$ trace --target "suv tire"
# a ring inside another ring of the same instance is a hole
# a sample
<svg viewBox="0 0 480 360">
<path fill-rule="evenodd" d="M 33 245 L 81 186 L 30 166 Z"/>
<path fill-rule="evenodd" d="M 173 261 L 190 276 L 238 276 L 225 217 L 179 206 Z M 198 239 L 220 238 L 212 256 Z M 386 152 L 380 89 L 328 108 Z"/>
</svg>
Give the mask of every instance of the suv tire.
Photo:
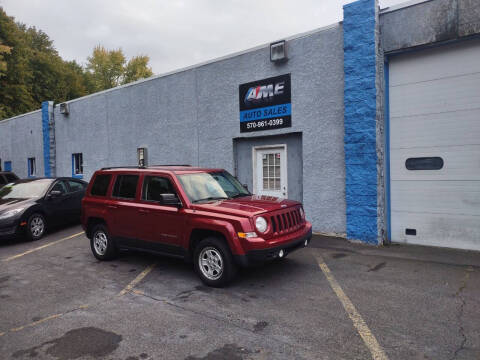
<svg viewBox="0 0 480 360">
<path fill-rule="evenodd" d="M 99 224 L 94 227 L 92 232 L 92 236 L 90 241 L 91 247 L 92 252 L 95 257 L 100 260 L 110 260 L 115 258 L 117 254 L 117 250 L 116 246 L 114 242 L 109 235 L 108 231 L 105 225 Z"/>
<path fill-rule="evenodd" d="M 223 287 L 232 281 L 237 272 L 237 267 L 229 248 L 221 239 L 214 237 L 208 237 L 200 241 L 201 242 L 195 247 L 194 254 L 194 262 L 195 270 L 203 282 L 207 285 L 213 287 Z"/>
<path fill-rule="evenodd" d="M 46 221 L 43 215 L 39 213 L 35 213 L 31 215 L 30 215 L 27 222 L 27 227 L 26 232 L 28 239 L 33 240 L 31 241 L 39 240 L 45 233 L 47 226 Z"/>
</svg>

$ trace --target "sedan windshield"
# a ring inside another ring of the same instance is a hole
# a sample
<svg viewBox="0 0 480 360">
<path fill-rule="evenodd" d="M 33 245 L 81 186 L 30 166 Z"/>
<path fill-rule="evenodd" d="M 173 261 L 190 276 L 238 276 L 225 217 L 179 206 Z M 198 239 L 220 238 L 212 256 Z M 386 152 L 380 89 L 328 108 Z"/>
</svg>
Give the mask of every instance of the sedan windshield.
<svg viewBox="0 0 480 360">
<path fill-rule="evenodd" d="M 22 182 L 10 183 L 6 185 L 0 189 L 0 199 L 5 199 L 9 198 L 16 199 L 37 198 L 42 196 L 45 194 L 52 182 L 52 180 L 48 179 L 43 179 L 41 180 Z"/>
<path fill-rule="evenodd" d="M 251 195 L 239 182 L 239 181 L 226 171 L 222 172 L 205 173 L 196 173 L 180 175 L 178 177 L 190 201 L 195 202 L 234 198 Z"/>
</svg>

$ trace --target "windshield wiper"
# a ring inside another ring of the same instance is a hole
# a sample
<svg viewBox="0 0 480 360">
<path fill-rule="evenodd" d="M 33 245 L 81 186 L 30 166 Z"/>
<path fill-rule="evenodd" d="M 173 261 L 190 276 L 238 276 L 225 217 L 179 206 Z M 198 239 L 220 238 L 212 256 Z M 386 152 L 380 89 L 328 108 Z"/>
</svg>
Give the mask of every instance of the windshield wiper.
<svg viewBox="0 0 480 360">
<path fill-rule="evenodd" d="M 224 200 L 229 198 L 227 197 L 206 197 L 208 198 L 198 199 L 191 202 L 195 203 L 203 201 L 220 200 Z"/>
<path fill-rule="evenodd" d="M 250 194 L 247 194 L 240 193 L 236 194 L 232 196 L 231 197 L 231 198 L 235 198 L 242 197 L 250 196 Z"/>
</svg>

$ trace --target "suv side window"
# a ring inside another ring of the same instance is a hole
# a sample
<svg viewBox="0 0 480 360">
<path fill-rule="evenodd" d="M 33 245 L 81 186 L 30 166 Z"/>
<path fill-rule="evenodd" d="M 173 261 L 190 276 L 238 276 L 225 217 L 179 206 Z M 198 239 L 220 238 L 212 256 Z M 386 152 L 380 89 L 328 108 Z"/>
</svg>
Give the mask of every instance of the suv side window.
<svg viewBox="0 0 480 360">
<path fill-rule="evenodd" d="M 139 177 L 138 175 L 119 175 L 117 176 L 112 196 L 114 197 L 130 199 L 134 199 L 135 197 L 137 185 Z"/>
<path fill-rule="evenodd" d="M 175 193 L 173 186 L 168 178 L 156 176 L 145 176 L 144 179 L 142 193 L 142 200 L 160 202 L 161 200 L 160 195 L 168 193 Z"/>
<path fill-rule="evenodd" d="M 111 178 L 111 174 L 101 174 L 96 176 L 90 192 L 92 196 L 106 196 L 110 182 Z"/>
</svg>

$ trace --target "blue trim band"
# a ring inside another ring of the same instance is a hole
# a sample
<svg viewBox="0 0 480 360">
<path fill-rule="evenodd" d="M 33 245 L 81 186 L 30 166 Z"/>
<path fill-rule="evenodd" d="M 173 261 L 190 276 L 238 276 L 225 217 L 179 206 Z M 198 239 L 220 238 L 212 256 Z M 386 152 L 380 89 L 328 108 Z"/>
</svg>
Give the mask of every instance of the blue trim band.
<svg viewBox="0 0 480 360">
<path fill-rule="evenodd" d="M 291 115 L 291 103 L 287 103 L 278 105 L 260 108 L 249 110 L 245 110 L 240 112 L 240 122 L 252 121 L 256 120 L 267 119 Z"/>
<path fill-rule="evenodd" d="M 44 170 L 45 177 L 51 177 L 50 156 L 50 143 L 49 120 L 49 102 L 45 100 L 42 104 L 42 121 L 43 143 Z"/>
</svg>

